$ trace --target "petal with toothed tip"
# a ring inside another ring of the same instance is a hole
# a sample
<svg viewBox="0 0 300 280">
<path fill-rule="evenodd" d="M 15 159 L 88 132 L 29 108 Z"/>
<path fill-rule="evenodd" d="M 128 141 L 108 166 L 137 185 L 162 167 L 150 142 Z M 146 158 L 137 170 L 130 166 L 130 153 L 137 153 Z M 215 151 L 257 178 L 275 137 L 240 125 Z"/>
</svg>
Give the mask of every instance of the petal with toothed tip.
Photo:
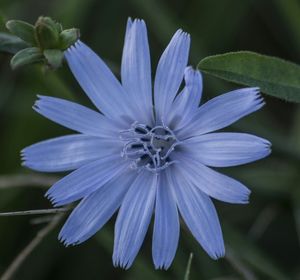
<svg viewBox="0 0 300 280">
<path fill-rule="evenodd" d="M 159 183 L 157 189 L 155 208 L 155 216 L 153 233 L 152 250 L 152 255 L 154 264 L 156 269 L 168 269 L 170 266 L 174 258 L 177 249 L 179 237 L 179 230 L 180 226 L 179 221 L 178 212 L 173 192 L 173 186 L 171 181 L 166 178 L 165 172 L 161 172 L 159 176 Z"/>
<path fill-rule="evenodd" d="M 141 121 L 148 124 L 153 124 L 152 91 L 151 68 L 149 46 L 148 42 L 147 29 L 144 20 L 135 19 L 133 22 L 129 18 L 127 25 L 122 59 L 121 72 L 122 84 L 132 102 L 136 104 L 136 110 L 140 111 Z"/>
<path fill-rule="evenodd" d="M 103 138 L 108 138 L 117 137 L 119 129 L 124 128 L 118 123 L 108 118 L 97 112 L 79 104 L 66 100 L 58 98 L 48 96 L 44 96 L 38 95 L 39 99 L 35 103 L 34 110 L 45 117 L 59 124 L 68 128 L 88 135 L 97 136 Z"/>
<path fill-rule="evenodd" d="M 93 52 L 90 48 L 80 41 L 77 41 L 74 46 L 70 47 L 65 53 L 65 57 L 72 72 L 84 91 L 97 108 L 106 115 L 113 119 L 119 118 L 125 116 L 134 117 L 134 112 L 128 96 L 118 80 L 116 78 L 111 71 L 98 55 Z"/>
<path fill-rule="evenodd" d="M 183 90 L 177 95 L 174 101 L 171 106 L 167 116 L 166 117 L 168 125 L 171 127 L 186 126 L 193 117 L 197 111 L 201 99 L 202 93 L 202 77 L 200 71 L 196 70 L 189 66 L 190 67 L 186 67 L 184 74 L 185 86 Z"/>
<path fill-rule="evenodd" d="M 157 183 L 157 174 L 144 170 L 142 170 L 138 175 L 126 195 L 119 211 L 115 226 L 114 252 L 113 253 L 113 262 L 115 266 L 119 266 L 127 269 L 131 266 L 141 246 L 147 231 L 151 218 L 154 206 Z"/>
<path fill-rule="evenodd" d="M 119 207 L 125 195 L 133 181 L 137 177 L 136 173 L 131 171 L 132 172 L 126 172 L 120 176 L 114 178 L 98 190 L 85 197 L 72 212 L 60 232 L 59 238 L 66 246 L 71 245 L 80 244 L 95 234 L 111 217 Z"/>
<path fill-rule="evenodd" d="M 181 162 L 180 168 L 174 165 L 175 170 L 185 178 L 190 182 L 190 184 L 194 185 L 198 188 L 203 192 L 212 197 L 221 201 L 232 203 L 245 204 L 249 202 L 249 196 L 251 192 L 248 188 L 241 183 L 208 167 L 203 164 L 199 160 L 182 153 L 181 155 L 176 154 L 175 158 Z"/>
<path fill-rule="evenodd" d="M 159 61 L 156 72 L 154 84 L 154 95 L 156 114 L 157 121 L 163 123 L 165 122 L 165 115 L 168 111 L 178 91 L 183 79 L 185 67 L 187 66 L 190 44 L 190 35 L 186 33 L 179 29 L 174 35 L 171 40 L 167 47 L 163 53 Z"/>
<path fill-rule="evenodd" d="M 53 185 L 47 192 L 46 195 L 51 201 L 55 206 L 59 206 L 71 203 L 88 195 L 95 191 L 101 187 L 106 183 L 116 176 L 118 176 L 129 168 L 129 163 L 123 160 L 118 154 L 113 154 L 115 155 L 110 155 L 85 165 L 66 176 Z"/>
<path fill-rule="evenodd" d="M 58 172 L 72 170 L 79 168 L 84 165 L 97 160 L 103 157 L 108 156 L 113 154 L 118 155 L 122 148 L 122 144 L 119 140 L 105 139 L 87 135 L 79 134 L 75 135 L 68 135 L 43 141 L 30 146 L 21 151 L 22 157 L 23 165 L 37 171 L 50 172 Z"/>
<path fill-rule="evenodd" d="M 226 167 L 239 165 L 252 162 L 265 157 L 269 155 L 271 151 L 271 143 L 265 139 L 250 134 L 242 133 L 231 133 L 227 132 L 223 133 L 219 132 L 220 133 L 211 133 L 189 138 L 181 142 L 182 150 L 190 156 L 199 160 L 205 165 L 215 167 Z"/>
<path fill-rule="evenodd" d="M 167 169 L 167 176 L 169 181 L 173 182 L 172 184 L 177 203 L 181 216 L 193 235 L 203 248 L 209 255 L 212 259 L 217 259 L 225 255 L 224 243 L 221 228 L 216 210 L 210 198 L 200 190 L 191 184 L 175 170 L 171 171 Z"/>
<path fill-rule="evenodd" d="M 245 88 L 232 91 L 214 98 L 199 107 L 198 111 L 188 125 L 177 127 L 175 130 L 179 137 L 187 138 L 207 133 L 224 128 L 235 122 L 245 116 L 261 108 L 265 104 L 259 92 L 259 88 Z"/>
</svg>

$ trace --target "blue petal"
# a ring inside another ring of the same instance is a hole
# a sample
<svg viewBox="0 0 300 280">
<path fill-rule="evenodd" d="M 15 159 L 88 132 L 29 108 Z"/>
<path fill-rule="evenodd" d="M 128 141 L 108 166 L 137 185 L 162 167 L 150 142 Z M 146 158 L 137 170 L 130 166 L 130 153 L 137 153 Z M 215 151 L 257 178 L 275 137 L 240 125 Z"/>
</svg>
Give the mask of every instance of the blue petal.
<svg viewBox="0 0 300 280">
<path fill-rule="evenodd" d="M 187 64 L 190 44 L 190 38 L 189 34 L 181 31 L 183 30 L 178 30 L 174 35 L 161 57 L 157 67 L 154 85 L 154 94 L 155 102 L 156 114 L 158 121 L 164 123 L 165 121 L 165 115 L 168 111 L 175 97 L 182 82 L 185 68 Z"/>
<path fill-rule="evenodd" d="M 197 158 L 205 165 L 216 167 L 223 167 L 234 166 L 252 162 L 265 157 L 269 155 L 271 151 L 270 147 L 271 143 L 264 139 L 253 135 L 242 133 L 212 133 L 190 138 L 184 141 L 182 147 L 190 156 Z"/>
<path fill-rule="evenodd" d="M 191 67 L 186 67 L 184 74 L 185 86 L 183 90 L 178 95 L 175 99 L 166 118 L 168 119 L 169 127 L 174 127 L 183 126 L 187 124 L 193 117 L 197 111 L 201 99 L 202 93 L 202 78 L 201 73 L 197 70 L 195 70 Z"/>
<path fill-rule="evenodd" d="M 139 117 L 140 117 L 139 121 L 151 125 L 153 121 L 152 92 L 151 68 L 149 47 L 145 22 L 137 19 L 132 22 L 130 18 L 128 21 L 123 51 L 121 73 L 123 87 L 127 92 L 132 103 L 134 103 L 136 107 L 136 111 L 140 111 Z"/>
<path fill-rule="evenodd" d="M 160 178 L 158 186 L 156 198 L 155 215 L 154 228 L 153 235 L 152 252 L 154 264 L 156 269 L 168 269 L 172 262 L 174 258 L 178 244 L 179 234 L 179 220 L 177 208 L 175 200 L 172 191 L 172 182 L 168 181 L 164 172 L 160 173 Z"/>
<path fill-rule="evenodd" d="M 38 171 L 51 172 L 74 170 L 86 164 L 108 155 L 120 153 L 122 147 L 119 141 L 113 141 L 110 139 L 103 139 L 96 137 L 78 134 L 80 135 L 70 135 L 47 140 L 37 143 L 26 148 L 22 152 L 23 165 L 30 168 Z"/>
<path fill-rule="evenodd" d="M 86 134 L 94 136 L 103 137 L 115 137 L 120 129 L 117 123 L 98 113 L 84 106 L 65 100 L 58 98 L 43 96 L 39 96 L 39 100 L 37 100 L 33 108 L 39 113 L 45 117 L 59 124 L 76 131 Z"/>
<path fill-rule="evenodd" d="M 191 232 L 196 239 L 211 258 L 216 259 L 225 256 L 225 251 L 223 238 L 221 228 L 216 210 L 211 200 L 208 196 L 192 185 L 175 171 L 171 172 L 168 168 L 167 173 L 169 181 L 173 182 L 172 186 L 175 194 L 177 203 L 180 213 Z"/>
<path fill-rule="evenodd" d="M 127 21 L 126 30 L 125 37 L 125 41 L 127 38 L 126 37 L 128 36 L 130 29 L 132 25 L 132 20 L 130 16 Z"/>
<path fill-rule="evenodd" d="M 179 168 L 176 169 L 178 173 L 185 177 L 189 182 L 197 187 L 202 191 L 208 195 L 218 200 L 230 203 L 238 203 L 243 204 L 248 203 L 250 193 L 249 189 L 239 182 L 229 177 L 215 171 L 208 167 L 204 165 L 198 160 L 197 160 L 192 157 L 186 157 L 189 155 L 185 154 L 186 155 L 181 154 L 176 156 L 176 159 L 181 162 L 180 170 Z"/>
<path fill-rule="evenodd" d="M 143 169 L 139 174 L 137 178 L 133 183 L 125 197 L 118 214 L 117 220 L 115 226 L 115 236 L 113 258 L 113 262 L 115 266 L 119 266 L 127 269 L 131 266 L 142 244 L 150 222 L 153 210 L 157 185 L 157 175 Z"/>
<path fill-rule="evenodd" d="M 83 242 L 89 238 L 102 228 L 102 227 L 111 217 L 119 207 L 132 182 L 136 176 L 135 172 L 127 172 L 111 180 L 98 190 L 85 197 L 73 211 L 67 220 L 59 234 L 59 239 L 66 245 L 75 245 Z"/>
<path fill-rule="evenodd" d="M 64 205 L 75 201 L 90 194 L 98 189 L 108 182 L 113 178 L 120 175 L 122 173 L 128 168 L 128 163 L 121 158 L 119 154 L 104 157 L 101 159 L 85 165 L 60 180 L 51 187 L 45 195 L 52 201 L 52 203 L 56 206 Z"/>
<path fill-rule="evenodd" d="M 198 111 L 191 121 L 189 125 L 176 128 L 177 135 L 186 139 L 186 138 L 203 134 L 223 128 L 233 123 L 243 117 L 261 108 L 264 104 L 263 100 L 260 95 L 258 88 L 244 88 L 221 95 L 212 99 L 200 107 Z"/>
<path fill-rule="evenodd" d="M 131 105 L 128 99 L 128 96 L 117 79 L 103 61 L 88 47 L 80 41 L 77 41 L 74 46 L 71 47 L 64 53 L 70 68 L 75 77 L 83 89 L 98 109 L 106 115 L 112 118 L 117 118 L 124 115 L 130 117 L 133 111 L 129 109 Z"/>
</svg>

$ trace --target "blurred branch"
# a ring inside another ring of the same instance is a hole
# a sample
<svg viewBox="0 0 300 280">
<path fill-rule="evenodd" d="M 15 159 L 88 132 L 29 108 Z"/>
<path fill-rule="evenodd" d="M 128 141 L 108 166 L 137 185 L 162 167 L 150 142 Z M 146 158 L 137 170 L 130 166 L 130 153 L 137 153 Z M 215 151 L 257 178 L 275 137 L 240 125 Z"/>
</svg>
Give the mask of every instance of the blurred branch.
<svg viewBox="0 0 300 280">
<path fill-rule="evenodd" d="M 270 279 L 278 280 L 291 279 L 289 274 L 287 277 L 286 272 L 283 272 L 281 267 L 269 256 L 251 240 L 227 223 L 223 223 L 223 230 L 225 238 L 230 246 L 226 246 L 227 252 L 225 258 L 233 265 L 231 266 L 237 265 L 236 270 L 242 267 L 238 267 L 239 262 L 243 262 L 241 264 L 243 269 L 239 272 L 243 273 L 247 272 L 247 268 L 245 271 L 244 269 L 249 267 L 260 274 L 264 275 L 265 278 Z M 252 278 L 244 278 L 247 279 L 254 279 Z"/>
<path fill-rule="evenodd" d="M 44 215 L 46 216 L 41 216 L 34 218 L 29 221 L 31 225 L 35 225 L 48 223 L 52 221 L 53 217 L 53 215 Z"/>
<path fill-rule="evenodd" d="M 295 225 L 298 238 L 300 245 L 300 190 L 298 190 L 298 191 L 294 193 L 292 198 L 293 208 L 293 212 L 295 221 Z"/>
<path fill-rule="evenodd" d="M 299 243 L 300 245 L 300 200 L 299 179 L 299 175 L 297 175 L 297 176 L 292 184 L 295 186 L 292 193 L 291 194 L 291 198 L 293 209 L 293 213 L 295 221 L 295 227 L 298 238 Z M 300 120 L 300 109 L 298 106 L 294 114 L 293 123 L 289 138 L 292 144 L 292 146 L 296 152 L 300 152 L 300 130 L 299 126 Z"/>
<path fill-rule="evenodd" d="M 250 269 L 243 264 L 236 256 L 233 252 L 232 249 L 228 248 L 228 246 L 227 246 L 225 258 L 236 271 L 243 276 L 243 279 L 248 280 L 255 280 L 257 279 Z"/>
<path fill-rule="evenodd" d="M 30 210 L 22 211 L 10 212 L 6 212 L 0 213 L 0 217 L 3 216 L 17 216 L 32 215 L 49 214 L 55 214 L 69 211 L 71 209 L 67 208 L 56 208 L 52 209 L 46 209 Z"/>
<path fill-rule="evenodd" d="M 64 215 L 61 213 L 55 216 L 54 216 L 52 221 L 38 232 L 36 236 L 17 256 L 9 266 L 2 276 L 0 280 L 10 280 L 22 264 L 31 253 L 43 240 L 56 226 L 60 221 Z"/>
<path fill-rule="evenodd" d="M 248 234 L 253 238 L 256 239 L 261 237 L 271 223 L 275 218 L 278 212 L 278 210 L 277 208 L 273 206 L 268 206 L 270 207 L 267 207 L 259 214 L 257 218 L 254 222 L 250 229 Z"/>
<path fill-rule="evenodd" d="M 60 178 L 55 176 L 30 174 L 27 175 L 23 174 L 18 174 L 14 175 L 8 175 L 0 176 L 0 189 L 4 189 L 14 187 L 25 187 L 29 186 L 38 187 L 48 187 L 55 183 Z"/>
</svg>

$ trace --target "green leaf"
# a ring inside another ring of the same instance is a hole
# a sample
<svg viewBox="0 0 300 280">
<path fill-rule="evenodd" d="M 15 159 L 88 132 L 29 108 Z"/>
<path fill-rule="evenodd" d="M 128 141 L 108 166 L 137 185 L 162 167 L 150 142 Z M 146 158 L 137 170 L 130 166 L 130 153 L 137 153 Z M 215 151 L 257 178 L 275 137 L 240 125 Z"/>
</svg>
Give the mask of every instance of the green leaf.
<svg viewBox="0 0 300 280">
<path fill-rule="evenodd" d="M 55 49 L 48 49 L 43 52 L 44 55 L 47 60 L 48 63 L 51 68 L 55 69 L 61 66 L 62 65 L 63 57 L 63 52 L 61 50 Z"/>
<path fill-rule="evenodd" d="M 259 54 L 247 51 L 241 51 L 206 57 L 199 62 L 198 68 L 202 71 L 225 80 L 249 86 L 260 87 L 261 91 L 269 95 L 292 102 L 300 102 L 300 66 L 296 64 L 274 57 Z"/>
<path fill-rule="evenodd" d="M 39 62 L 43 60 L 43 56 L 38 48 L 33 47 L 31 48 L 27 48 L 22 50 L 15 54 L 11 60 L 11 67 L 14 69 L 25 65 Z"/>
<path fill-rule="evenodd" d="M 7 29 L 13 34 L 17 36 L 26 42 L 34 46 L 36 45 L 36 42 L 34 32 L 34 26 L 26 22 L 19 20 L 11 20 L 6 23 L 6 25 Z"/>
<path fill-rule="evenodd" d="M 0 33 L 0 52 L 6 52 L 14 54 L 22 49 L 27 48 L 28 46 L 28 44 L 19 38 L 17 36 L 1 32 Z"/>
</svg>

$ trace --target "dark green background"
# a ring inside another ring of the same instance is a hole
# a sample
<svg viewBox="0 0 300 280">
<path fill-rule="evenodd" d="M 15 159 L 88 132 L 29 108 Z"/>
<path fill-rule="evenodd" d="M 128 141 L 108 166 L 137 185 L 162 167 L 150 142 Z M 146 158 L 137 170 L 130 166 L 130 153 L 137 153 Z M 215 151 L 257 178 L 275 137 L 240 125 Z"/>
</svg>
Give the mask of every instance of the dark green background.
<svg viewBox="0 0 300 280">
<path fill-rule="evenodd" d="M 267 104 L 263 109 L 232 126 L 231 130 L 253 133 L 268 139 L 273 143 L 273 152 L 270 157 L 259 162 L 222 171 L 242 181 L 253 191 L 250 204 L 241 206 L 215 202 L 223 228 L 228 255 L 223 259 L 214 262 L 205 254 L 186 229 L 182 228 L 179 247 L 173 264 L 167 272 L 154 270 L 151 257 L 151 227 L 143 247 L 132 268 L 127 271 L 114 268 L 111 262 L 114 219 L 94 237 L 80 246 L 65 249 L 56 239 L 59 228 L 51 232 L 23 264 L 15 275 L 15 279 L 157 279 L 183 279 L 189 254 L 194 253 L 190 279 L 300 279 L 300 171 L 300 111 L 298 106 L 268 97 Z M 140 0 L 123 1 L 119 0 L 58 0 L 54 1 L 36 0 L 0 0 L 0 13 L 3 18 L 0 31 L 5 31 L 3 21 L 10 19 L 21 19 L 34 23 L 39 15 L 51 16 L 62 23 L 65 28 L 76 27 L 80 28 L 83 40 L 105 59 L 118 76 L 127 16 L 143 18 L 147 23 L 152 57 L 153 70 L 160 55 L 176 29 L 182 28 L 192 35 L 190 62 L 194 67 L 204 56 L 239 50 L 250 50 L 279 57 L 299 63 L 300 59 L 300 1 L 296 0 L 195 0 L 191 1 L 173 0 L 166 1 Z M 41 71 L 39 66 L 29 66 L 16 71 L 10 69 L 10 55 L 0 53 L 0 168 L 1 176 L 9 174 L 37 174 L 20 167 L 19 150 L 35 142 L 71 132 L 41 117 L 31 109 L 37 93 L 72 99 L 91 105 L 65 66 L 54 73 Z M 0 218 L 0 273 L 4 272 L 18 254 L 45 224 L 32 225 L 33 216 Z M 51 208 L 50 204 L 43 196 L 46 189 L 30 186 L 26 187 L 0 189 L 0 212 L 30 209 Z M 238 86 L 204 75 L 204 101 Z"/>
</svg>

